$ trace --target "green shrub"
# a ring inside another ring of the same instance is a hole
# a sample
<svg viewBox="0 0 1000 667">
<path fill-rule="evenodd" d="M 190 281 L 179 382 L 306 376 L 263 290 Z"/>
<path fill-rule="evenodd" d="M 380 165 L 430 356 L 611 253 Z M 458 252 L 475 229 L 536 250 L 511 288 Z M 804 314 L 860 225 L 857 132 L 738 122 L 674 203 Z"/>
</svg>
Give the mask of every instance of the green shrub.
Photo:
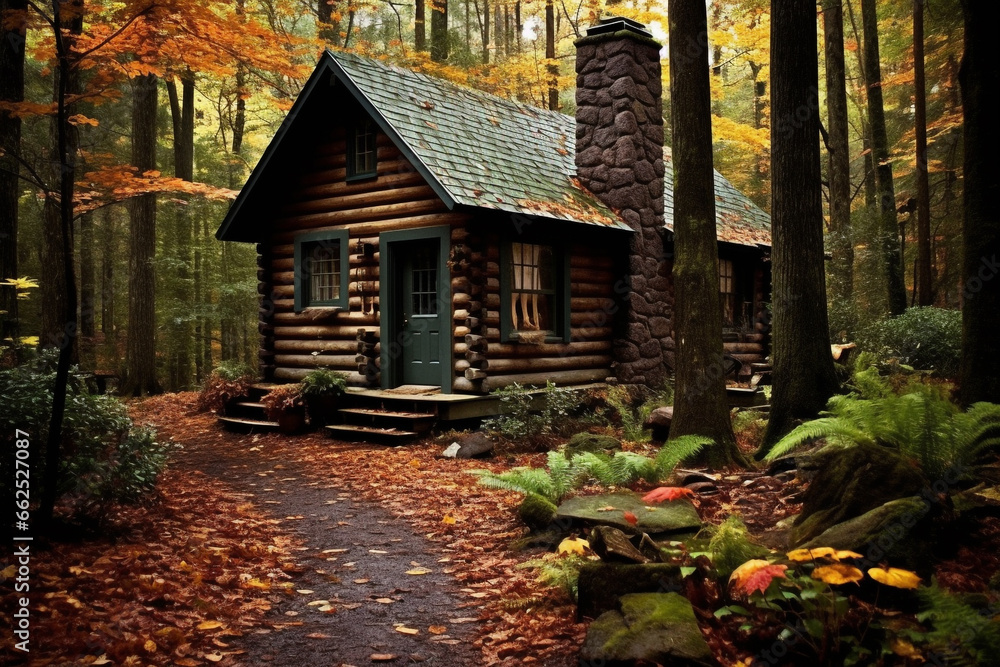
<svg viewBox="0 0 1000 667">
<path fill-rule="evenodd" d="M 306 396 L 340 396 L 346 390 L 347 384 L 346 377 L 340 373 L 326 369 L 315 369 L 307 374 L 303 379 L 301 383 L 301 395 Z"/>
<path fill-rule="evenodd" d="M 83 375 L 76 366 L 70 369 L 62 431 L 61 458 L 56 488 L 58 496 L 72 496 L 82 506 L 108 501 L 132 502 L 153 487 L 166 459 L 166 449 L 156 442 L 154 433 L 147 429 L 135 428 L 124 405 L 113 396 L 89 394 Z M 29 462 L 31 479 L 40 482 L 45 479 L 44 457 L 42 453 L 47 440 L 58 354 L 56 350 L 44 350 L 20 366 L 0 371 L 0 396 L 5 409 L 0 412 L 0 431 L 3 435 L 4 461 L 13 461 L 14 429 L 26 431 L 32 444 Z M 13 474 L 0 478 L 1 493 L 10 493 Z M 41 484 L 32 483 L 33 499 L 40 498 Z"/>
<path fill-rule="evenodd" d="M 538 582 L 563 590 L 575 603 L 578 597 L 578 583 L 580 571 L 591 560 L 576 554 L 545 554 L 542 558 L 530 560 L 518 565 L 516 569 L 536 569 L 538 573 Z"/>
<path fill-rule="evenodd" d="M 551 382 L 547 382 L 545 389 L 538 393 L 517 383 L 494 391 L 493 394 L 499 397 L 501 414 L 494 418 L 483 420 L 483 429 L 497 432 L 507 438 L 513 440 L 532 437 L 557 432 L 569 419 L 572 412 L 578 405 L 578 400 L 573 391 L 557 387 Z"/>
<path fill-rule="evenodd" d="M 1000 624 L 995 619 L 995 613 L 988 606 L 978 609 L 965 602 L 958 596 L 941 589 L 936 582 L 931 586 L 919 589 L 918 595 L 925 610 L 916 616 L 921 622 L 930 624 L 933 628 L 924 637 L 932 649 L 946 657 L 946 663 L 950 665 L 980 665 L 995 664 L 1000 653 Z"/>
<path fill-rule="evenodd" d="M 623 386 L 617 385 L 608 388 L 606 401 L 613 414 L 612 425 L 621 425 L 623 438 L 633 442 L 644 442 L 650 440 L 650 433 L 643 428 L 645 421 L 655 408 L 672 404 L 672 389 L 667 385 L 638 405 L 631 391 Z"/>
<path fill-rule="evenodd" d="M 213 374 L 225 380 L 234 381 L 246 378 L 250 378 L 255 381 L 258 375 L 258 370 L 254 365 L 239 361 L 233 360 L 226 360 L 220 362 L 218 366 L 213 370 Z"/>
<path fill-rule="evenodd" d="M 959 370 L 962 326 L 960 312 L 931 307 L 915 307 L 907 310 L 900 316 L 877 321 L 859 332 L 858 341 L 860 347 L 875 354 L 881 360 L 896 358 L 901 363 L 922 370 L 934 370 L 946 377 L 955 376 Z"/>
<path fill-rule="evenodd" d="M 729 575 L 738 567 L 751 559 L 758 558 L 767 553 L 767 549 L 750 541 L 750 533 L 738 515 L 730 515 L 721 524 L 716 527 L 709 543 L 708 549 L 712 556 L 712 562 L 721 579 L 728 579 Z"/>
<path fill-rule="evenodd" d="M 251 366 L 242 362 L 228 361 L 222 361 L 205 380 L 199 395 L 198 406 L 199 411 L 221 411 L 230 401 L 247 395 L 251 386 L 257 381 L 257 371 Z"/>
</svg>

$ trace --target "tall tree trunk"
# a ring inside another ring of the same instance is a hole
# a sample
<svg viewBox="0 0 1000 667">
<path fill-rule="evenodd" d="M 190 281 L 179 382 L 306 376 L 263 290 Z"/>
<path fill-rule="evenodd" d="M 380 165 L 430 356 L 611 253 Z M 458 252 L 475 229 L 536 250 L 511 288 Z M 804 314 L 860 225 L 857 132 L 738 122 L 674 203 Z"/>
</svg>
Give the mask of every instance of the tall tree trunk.
<svg viewBox="0 0 1000 667">
<path fill-rule="evenodd" d="M 79 224 L 80 228 L 80 333 L 82 338 L 87 339 L 88 347 L 95 334 L 95 318 L 96 312 L 95 285 L 96 281 L 94 251 L 94 227 L 92 214 L 88 213 L 81 216 Z"/>
<path fill-rule="evenodd" d="M 177 273 L 173 291 L 176 304 L 187 316 L 177 318 L 170 328 L 170 345 L 174 349 L 171 388 L 175 390 L 186 388 L 191 381 L 192 345 L 197 339 L 197 333 L 192 325 L 197 319 L 189 316 L 193 306 L 198 308 L 197 298 L 192 304 L 192 277 L 197 269 L 194 265 L 192 246 L 194 237 L 190 198 L 182 196 L 184 203 L 176 208 L 177 240 Z M 176 82 L 170 79 L 166 82 L 172 115 L 175 176 L 186 181 L 193 181 L 194 127 L 194 75 L 189 71 L 181 75 L 181 93 L 179 97 Z"/>
<path fill-rule="evenodd" d="M 63 420 L 67 393 L 69 369 L 74 355 L 77 321 L 77 297 L 73 257 L 72 230 L 74 211 L 75 168 L 78 139 L 74 128 L 69 121 L 72 110 L 69 98 L 78 91 L 79 78 L 75 70 L 79 60 L 75 48 L 76 37 L 82 32 L 83 16 L 83 1 L 79 0 L 64 3 L 58 0 L 52 2 L 57 64 L 56 75 L 56 111 L 54 132 L 57 179 L 59 199 L 58 221 L 62 246 L 58 258 L 62 266 L 46 266 L 61 282 L 60 288 L 65 292 L 59 304 L 63 310 L 58 319 L 64 323 L 64 338 L 59 352 L 45 457 L 45 471 L 38 520 L 45 532 L 51 528 L 58 488 Z"/>
<path fill-rule="evenodd" d="M 997 257 L 1000 252 L 1000 215 L 996 206 L 1000 198 L 1000 167 L 996 160 L 995 149 L 1000 143 L 1000 133 L 993 109 L 993 95 L 1000 87 L 1000 71 L 995 62 L 995 6 L 979 0 L 962 0 L 965 29 L 965 49 L 959 74 L 963 104 L 964 172 L 963 235 L 963 335 L 960 391 L 962 400 L 966 405 L 981 401 L 1000 403 L 1000 336 L 1000 265 Z"/>
<path fill-rule="evenodd" d="M 18 229 L 18 206 L 19 196 L 23 188 L 19 181 L 21 122 L 19 115 L 0 110 L 0 281 L 18 277 L 17 247 Z M 24 69 L 27 17 L 27 0 L 0 0 L 0 101 L 18 103 L 24 100 Z M 0 287 L 0 339 L 18 337 L 18 308 L 16 290 L 12 287 Z"/>
<path fill-rule="evenodd" d="M 116 241 L 117 237 L 115 219 L 106 207 L 102 215 L 101 236 L 102 259 L 101 280 L 101 329 L 106 341 L 115 339 L 115 305 L 114 266 L 116 254 Z"/>
<path fill-rule="evenodd" d="M 415 0 L 415 21 L 414 28 L 415 34 L 414 36 L 415 42 L 414 46 L 417 51 L 426 51 L 426 34 L 425 11 L 425 0 Z"/>
<path fill-rule="evenodd" d="M 860 120 L 862 127 L 861 135 L 864 149 L 864 159 L 865 171 L 864 175 L 865 201 L 866 208 L 875 209 L 877 202 L 874 162 L 872 158 L 872 149 L 871 126 L 863 113 Z M 857 23 L 851 0 L 846 0 L 846 4 L 851 23 L 855 44 L 862 44 L 862 34 L 858 29 Z M 858 69 L 864 90 L 868 90 L 863 49 L 859 48 L 855 50 L 858 61 Z"/>
<path fill-rule="evenodd" d="M 934 301 L 932 277 L 929 191 L 927 151 L 926 86 L 924 55 L 924 5 L 926 0 L 914 0 L 913 28 L 914 32 L 914 95 L 917 183 L 917 213 L 918 242 L 917 281 L 914 287 L 918 295 L 917 303 L 921 306 L 931 306 Z"/>
<path fill-rule="evenodd" d="M 235 320 L 226 304 L 220 299 L 221 320 L 220 325 L 221 349 L 221 360 L 232 360 L 238 358 L 238 334 L 239 322 Z M 237 109 L 233 124 L 231 151 L 232 156 L 231 163 L 235 166 L 230 171 L 230 188 L 234 189 L 238 187 L 236 182 L 235 165 L 242 164 L 241 155 L 246 121 L 245 102 L 242 93 L 237 104 Z M 228 242 L 223 242 L 221 249 L 221 276 L 223 285 L 229 285 L 231 278 L 229 274 L 230 254 L 230 246 Z M 236 82 L 238 91 L 242 91 L 245 81 L 245 72 L 242 68 L 237 70 Z M 210 364 L 205 369 L 206 375 L 210 370 Z"/>
<path fill-rule="evenodd" d="M 687 0 L 671 0 L 668 5 L 674 194 L 675 256 L 673 270 L 675 297 L 674 327 L 677 344 L 674 412 L 670 438 L 693 434 L 711 437 L 716 443 L 706 454 L 708 462 L 714 467 L 745 462 L 736 447 L 725 390 L 713 165 L 709 58 L 707 47 L 699 47 L 694 54 L 691 45 L 700 44 L 698 37 L 707 33 L 707 17 L 704 4 Z"/>
<path fill-rule="evenodd" d="M 154 260 L 156 241 L 156 196 L 152 193 L 129 199 L 128 206 L 130 220 L 129 255 L 128 333 L 126 352 L 126 375 L 122 383 L 122 394 L 136 396 L 159 393 L 161 389 L 156 377 L 155 348 L 156 333 Z M 142 173 L 156 168 L 157 77 L 153 75 L 136 77 L 133 81 L 132 137 L 132 163 Z"/>
<path fill-rule="evenodd" d="M 830 271 L 830 296 L 833 301 L 846 306 L 851 304 L 853 299 L 853 274 L 854 252 L 851 225 L 851 196 L 849 138 L 849 125 L 846 88 L 842 0 L 825 0 L 823 7 L 829 143 L 830 217 L 830 248 L 833 256 Z"/>
<path fill-rule="evenodd" d="M 483 64 L 489 64 L 490 60 L 490 11 L 489 0 L 483 0 L 483 20 L 481 28 L 482 42 L 482 58 Z"/>
<path fill-rule="evenodd" d="M 523 26 L 521 18 L 521 0 L 516 0 L 514 10 L 516 34 L 516 51 L 519 56 L 522 52 L 522 38 Z"/>
<path fill-rule="evenodd" d="M 892 315 L 900 315 L 906 308 L 906 289 L 903 275 L 891 163 L 889 159 L 889 145 L 887 135 L 884 109 L 878 35 L 878 25 L 875 0 L 861 0 L 861 5 L 864 39 L 864 64 L 869 116 L 872 138 L 872 158 L 874 165 L 880 218 L 879 233 L 881 237 L 879 243 L 885 268 L 889 310 Z"/>
<path fill-rule="evenodd" d="M 443 62 L 447 60 L 449 52 L 448 17 L 448 0 L 432 0 L 431 25 L 431 59 L 436 62 Z"/>
<path fill-rule="evenodd" d="M 773 386 L 771 413 L 763 447 L 756 454 L 762 457 L 777 440 L 793 428 L 797 421 L 815 417 L 825 406 L 837 387 L 830 346 L 824 275 L 823 222 L 819 144 L 817 36 L 816 4 L 814 0 L 771 0 L 771 49 L 772 167 L 773 355 Z"/>
<path fill-rule="evenodd" d="M 333 7 L 335 0 L 317 0 L 318 36 L 323 43 L 330 44 L 334 46 L 340 46 L 342 41 L 340 34 L 340 29 L 339 20 L 335 20 L 333 16 Z M 239 0 L 237 10 L 237 14 L 244 15 L 245 0 Z"/>
<path fill-rule="evenodd" d="M 545 11 L 546 52 L 548 79 L 548 109 L 555 111 L 559 109 L 558 73 L 558 66 L 555 59 L 555 41 L 556 31 L 555 27 L 554 4 L 553 0 L 546 0 Z"/>
</svg>

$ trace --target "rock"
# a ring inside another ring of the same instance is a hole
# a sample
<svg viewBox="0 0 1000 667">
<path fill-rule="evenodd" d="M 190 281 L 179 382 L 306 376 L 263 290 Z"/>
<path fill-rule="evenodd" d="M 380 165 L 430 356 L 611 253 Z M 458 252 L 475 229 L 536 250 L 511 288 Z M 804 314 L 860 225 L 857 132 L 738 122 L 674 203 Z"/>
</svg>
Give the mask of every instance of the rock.
<svg viewBox="0 0 1000 667">
<path fill-rule="evenodd" d="M 683 499 L 671 502 L 665 502 L 649 510 L 639 494 L 627 492 L 617 493 L 574 497 L 562 503 L 558 509 L 556 518 L 586 521 L 599 525 L 609 525 L 628 533 L 645 532 L 651 534 L 674 532 L 701 528 L 701 523 L 697 511 L 689 501 Z M 624 515 L 626 511 L 633 513 L 638 522 L 634 525 L 626 521 Z"/>
<path fill-rule="evenodd" d="M 651 431 L 652 440 L 658 442 L 664 442 L 668 439 L 673 413 L 673 406 L 655 408 L 644 421 L 643 428 Z"/>
<path fill-rule="evenodd" d="M 534 530 L 543 530 L 549 527 L 552 523 L 556 515 L 557 509 L 556 505 L 543 496 L 533 493 L 529 493 L 524 498 L 518 508 L 518 514 L 521 520 L 528 526 Z"/>
<path fill-rule="evenodd" d="M 790 535 L 790 543 L 794 546 L 805 543 L 835 525 L 862 515 L 891 501 L 918 494 L 927 484 L 919 471 L 910 461 L 886 448 L 875 445 L 857 445 L 848 447 L 827 446 L 800 462 L 800 469 L 806 471 L 815 470 L 815 475 L 803 495 L 802 511 Z"/>
<path fill-rule="evenodd" d="M 570 438 L 565 447 L 564 452 L 567 458 L 571 458 L 576 454 L 585 452 L 602 453 L 621 450 L 621 442 L 616 438 L 612 436 L 595 434 L 583 432 L 576 434 Z"/>
<path fill-rule="evenodd" d="M 683 580 L 678 565 L 661 563 L 634 564 L 599 562 L 589 562 L 581 568 L 578 580 L 578 618 L 596 618 L 605 612 L 618 609 L 618 600 L 624 595 L 638 593 L 663 593 L 682 590 Z"/>
<path fill-rule="evenodd" d="M 694 482 L 683 485 L 687 488 L 700 495 L 715 495 L 719 493 L 718 489 L 713 482 Z"/>
<path fill-rule="evenodd" d="M 683 486 L 699 482 L 719 482 L 720 476 L 703 471 L 678 468 L 674 472 L 679 478 L 680 485 Z"/>
<path fill-rule="evenodd" d="M 629 536 L 616 528 L 608 526 L 597 526 L 591 532 L 589 538 L 590 547 L 603 561 L 612 562 L 646 563 L 649 559 L 645 556 L 629 541 Z"/>
<path fill-rule="evenodd" d="M 590 624 L 581 652 L 581 660 L 599 664 L 642 660 L 665 665 L 715 665 L 711 651 L 700 630 L 691 603 L 677 592 L 664 593 L 639 593 L 622 596 L 619 610 L 607 611 Z"/>
<path fill-rule="evenodd" d="M 917 495 L 888 502 L 859 516 L 834 525 L 801 546 L 808 548 L 827 546 L 837 549 L 848 549 L 862 554 L 866 560 L 865 567 L 877 566 L 882 560 L 888 560 L 896 567 L 925 568 L 928 562 L 927 553 L 932 537 L 926 525 L 932 514 L 932 504 Z"/>
<path fill-rule="evenodd" d="M 487 435 L 481 432 L 471 432 L 473 433 L 463 434 L 444 451 L 441 455 L 452 458 L 468 459 L 489 456 L 493 449 L 495 444 Z"/>
</svg>

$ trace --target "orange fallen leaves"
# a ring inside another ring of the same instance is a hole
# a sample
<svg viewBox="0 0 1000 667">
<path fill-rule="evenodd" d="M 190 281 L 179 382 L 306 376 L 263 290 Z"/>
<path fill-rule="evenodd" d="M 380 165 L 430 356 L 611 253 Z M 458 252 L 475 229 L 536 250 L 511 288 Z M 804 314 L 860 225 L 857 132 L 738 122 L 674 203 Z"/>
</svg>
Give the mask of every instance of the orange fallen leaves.
<svg viewBox="0 0 1000 667">
<path fill-rule="evenodd" d="M 638 521 L 637 516 L 633 512 L 629 511 L 624 511 L 623 516 L 626 522 L 632 525 L 637 525 Z"/>
<path fill-rule="evenodd" d="M 649 503 L 672 502 L 681 498 L 694 498 L 695 494 L 692 490 L 685 487 L 658 487 L 641 498 L 644 503 Z"/>
</svg>

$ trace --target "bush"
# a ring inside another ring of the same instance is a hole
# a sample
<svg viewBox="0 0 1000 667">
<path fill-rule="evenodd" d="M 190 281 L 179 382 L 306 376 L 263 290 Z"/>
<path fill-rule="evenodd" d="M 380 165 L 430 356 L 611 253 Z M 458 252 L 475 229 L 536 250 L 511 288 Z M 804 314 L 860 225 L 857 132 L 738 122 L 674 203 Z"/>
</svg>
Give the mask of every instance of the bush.
<svg viewBox="0 0 1000 667">
<path fill-rule="evenodd" d="M 931 307 L 918 307 L 909 309 L 898 317 L 881 320 L 865 328 L 859 333 L 858 342 L 862 349 L 872 352 L 881 360 L 896 358 L 901 363 L 922 370 L 936 370 L 941 376 L 952 377 L 958 374 L 960 360 L 962 324 L 960 312 Z"/>
<path fill-rule="evenodd" d="M 556 432 L 569 420 L 571 413 L 578 403 L 577 398 L 571 390 L 556 387 L 552 382 L 547 382 L 546 387 L 538 394 L 516 382 L 493 392 L 500 400 L 501 414 L 497 417 L 483 420 L 483 429 L 497 432 L 506 438 L 513 439 L 529 438 Z"/>
<path fill-rule="evenodd" d="M 166 459 L 166 449 L 155 440 L 155 434 L 149 429 L 135 428 L 123 404 L 113 396 L 89 394 L 83 375 L 76 366 L 70 370 L 62 431 L 61 458 L 56 488 L 58 497 L 73 496 L 78 503 L 85 506 L 106 501 L 132 502 L 153 488 Z M 29 460 L 31 480 L 45 480 L 44 451 L 51 414 L 58 351 L 45 349 L 20 366 L 0 371 L 0 395 L 5 408 L 0 414 L 0 430 L 3 434 L 4 461 L 13 461 L 14 436 L 15 428 L 29 433 L 32 446 Z M 13 473 L 0 479 L 0 492 L 10 495 L 14 477 Z M 31 499 L 37 500 L 42 489 L 39 485 Z"/>
<path fill-rule="evenodd" d="M 198 401 L 198 410 L 203 411 L 221 411 L 230 401 L 247 395 L 250 388 L 257 380 L 257 373 L 250 365 L 239 362 L 223 361 L 212 372 L 206 379 L 201 390 Z"/>
<path fill-rule="evenodd" d="M 640 405 L 628 388 L 620 385 L 607 388 L 607 404 L 612 412 L 612 423 L 617 422 L 622 427 L 622 435 L 625 440 L 636 442 L 644 442 L 649 440 L 651 436 L 650 432 L 644 430 L 644 423 L 654 409 L 658 407 L 671 405 L 673 397 L 671 387 L 667 385 L 649 397 Z"/>
<path fill-rule="evenodd" d="M 313 396 L 340 396 L 346 390 L 347 384 L 346 378 L 343 374 L 333 371 L 325 369 L 315 369 L 307 374 L 303 379 L 301 383 L 301 394 L 306 397 Z"/>
</svg>

